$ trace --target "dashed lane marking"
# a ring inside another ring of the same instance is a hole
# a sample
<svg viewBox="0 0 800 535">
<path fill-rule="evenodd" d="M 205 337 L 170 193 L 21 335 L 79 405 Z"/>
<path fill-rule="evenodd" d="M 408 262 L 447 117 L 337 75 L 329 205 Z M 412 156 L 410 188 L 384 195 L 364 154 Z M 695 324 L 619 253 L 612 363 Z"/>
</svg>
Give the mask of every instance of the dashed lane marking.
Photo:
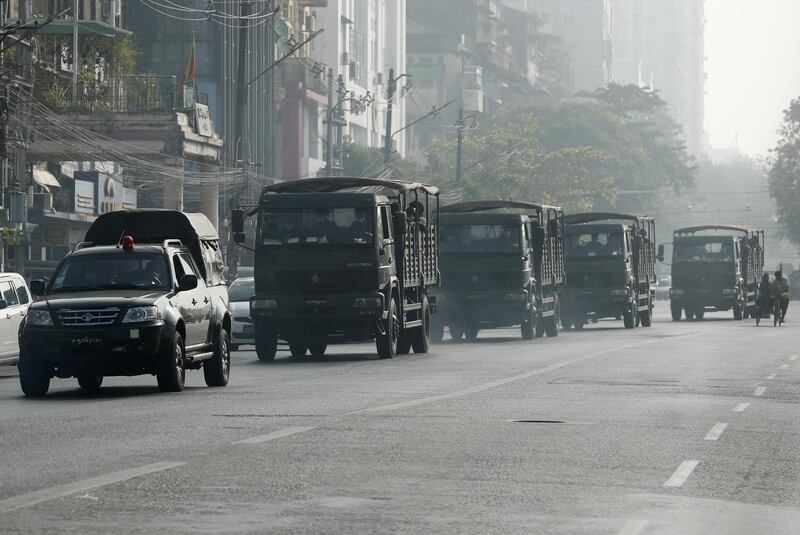
<svg viewBox="0 0 800 535">
<path fill-rule="evenodd" d="M 688 460 L 681 463 L 681 464 L 672 475 L 663 485 L 664 487 L 677 488 L 681 487 L 699 464 L 699 460 Z"/>
<path fill-rule="evenodd" d="M 750 403 L 739 403 L 733 410 L 733 412 L 743 412 L 749 405 L 750 407 Z"/>
<path fill-rule="evenodd" d="M 125 470 L 70 483 L 59 485 L 33 492 L 0 500 L 0 514 L 36 505 L 43 502 L 62 497 L 128 480 L 145 475 L 171 469 L 186 464 L 183 462 L 159 462 Z"/>
<path fill-rule="evenodd" d="M 309 431 L 316 427 L 292 427 L 262 435 L 256 436 L 235 442 L 232 444 L 243 444 L 252 445 L 259 444 L 297 434 Z"/>
<path fill-rule="evenodd" d="M 625 523 L 622 528 L 618 531 L 617 535 L 641 535 L 649 524 L 647 520 L 642 520 L 632 519 Z"/>
<path fill-rule="evenodd" d="M 761 386 L 756 388 L 754 393 L 753 396 L 757 397 L 761 397 L 766 391 L 766 387 Z"/>
<path fill-rule="evenodd" d="M 776 378 L 776 374 L 772 374 L 768 376 L 767 375 L 765 379 L 768 380 L 774 380 Z"/>
<path fill-rule="evenodd" d="M 790 365 L 788 364 L 784 364 L 779 367 L 780 370 L 785 370 L 789 369 Z"/>
<path fill-rule="evenodd" d="M 714 441 L 718 440 L 729 424 L 725 423 L 716 423 L 712 428 L 705 437 L 705 441 Z"/>
<path fill-rule="evenodd" d="M 796 361 L 798 359 L 799 355 L 793 355 L 789 357 L 790 362 L 791 361 Z"/>
</svg>

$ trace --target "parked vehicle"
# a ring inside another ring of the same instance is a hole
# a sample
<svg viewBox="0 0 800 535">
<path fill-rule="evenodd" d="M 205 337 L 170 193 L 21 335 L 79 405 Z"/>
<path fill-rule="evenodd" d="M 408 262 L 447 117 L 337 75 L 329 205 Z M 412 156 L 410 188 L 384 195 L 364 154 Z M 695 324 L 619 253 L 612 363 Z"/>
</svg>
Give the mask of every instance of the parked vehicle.
<svg viewBox="0 0 800 535">
<path fill-rule="evenodd" d="M 216 230 L 205 216 L 171 211 L 143 210 L 107 213 L 98 217 L 86 234 L 85 240 L 60 263 L 49 283 L 33 281 L 31 291 L 40 298 L 32 304 L 21 329 L 19 371 L 22 390 L 28 396 L 46 395 L 52 377 L 76 377 L 81 388 L 92 390 L 100 388 L 104 376 L 154 374 L 162 392 L 183 390 L 186 369 L 203 369 L 207 386 L 226 386 L 230 373 L 229 335 L 231 328 L 227 291 L 223 277 L 223 264 Z"/>
<path fill-rule="evenodd" d="M 237 351 L 241 345 L 255 345 L 255 333 L 253 321 L 250 315 L 250 302 L 255 293 L 254 277 L 243 277 L 235 280 L 229 287 L 228 291 L 232 321 L 231 332 L 231 351 Z"/>
<path fill-rule="evenodd" d="M 0 273 L 0 365 L 12 365 L 17 363 L 19 356 L 19 341 L 18 334 L 31 302 L 31 294 L 23 277 L 16 273 Z"/>
<path fill-rule="evenodd" d="M 763 273 L 765 253 L 764 231 L 742 227 L 723 225 L 707 225 L 674 230 L 673 245 L 672 272 L 673 284 L 670 292 L 672 320 L 679 321 L 684 313 L 687 319 L 703 319 L 706 311 L 733 311 L 733 319 L 740 320 L 756 313 L 756 302 L 758 286 Z"/>
<path fill-rule="evenodd" d="M 440 221 L 442 286 L 437 295 L 438 314 L 434 319 L 433 339 L 441 342 L 444 327 L 448 326 L 451 339 L 475 340 L 480 329 L 520 325 L 522 339 L 559 335 L 559 290 L 564 281 L 563 212 L 561 208 L 532 203 L 508 201 L 479 201 L 456 204 L 443 207 Z"/>
<path fill-rule="evenodd" d="M 655 221 L 651 217 L 626 214 L 606 213 L 585 213 L 566 215 L 566 263 L 567 283 L 562 292 L 562 324 L 566 328 L 582 329 L 588 321 L 604 318 L 622 318 L 625 328 L 631 329 L 639 325 L 651 327 L 655 295 L 656 278 L 655 261 L 663 259 L 663 246 L 656 248 L 655 239 Z"/>
<path fill-rule="evenodd" d="M 251 316 L 254 321 L 258 359 L 266 361 L 274 360 L 279 338 L 287 341 L 293 355 L 323 355 L 329 343 L 375 339 L 380 358 L 391 358 L 397 353 L 427 353 L 429 344 L 431 320 L 435 305 L 428 291 L 439 284 L 438 245 L 438 189 L 424 184 L 374 179 L 337 177 L 289 181 L 265 187 L 257 208 L 251 213 L 258 216 L 255 250 L 255 296 L 251 302 Z M 243 241 L 243 211 L 234 211 L 231 226 L 237 242 Z"/>
</svg>

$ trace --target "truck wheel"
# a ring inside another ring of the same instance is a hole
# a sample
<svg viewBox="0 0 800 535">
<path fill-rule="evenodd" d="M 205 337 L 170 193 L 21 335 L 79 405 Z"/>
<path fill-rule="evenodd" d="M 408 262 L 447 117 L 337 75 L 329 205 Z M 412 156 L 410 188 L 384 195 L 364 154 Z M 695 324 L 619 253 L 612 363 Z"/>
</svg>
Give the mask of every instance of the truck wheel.
<svg viewBox="0 0 800 535">
<path fill-rule="evenodd" d="M 545 331 L 548 337 L 557 337 L 559 334 L 560 308 L 557 298 L 556 297 L 554 312 L 554 314 L 545 320 L 544 323 Z"/>
<path fill-rule="evenodd" d="M 455 321 L 451 321 L 449 328 L 449 332 L 450 336 L 453 341 L 460 341 L 464 335 L 464 330 L 461 324 Z"/>
<path fill-rule="evenodd" d="M 580 317 L 580 318 L 574 321 L 574 328 L 577 330 L 583 330 L 586 324 L 586 320 L 584 317 Z"/>
<path fill-rule="evenodd" d="M 307 351 L 307 345 L 306 343 L 296 339 L 290 339 L 289 344 L 290 352 L 292 356 L 297 358 L 304 357 Z"/>
<path fill-rule="evenodd" d="M 572 329 L 573 325 L 573 320 L 569 317 L 565 317 L 562 313 L 561 320 L 561 326 L 563 330 L 568 330 Z"/>
<path fill-rule="evenodd" d="M 537 316 L 536 310 L 532 305 L 530 309 L 525 311 L 525 316 L 521 324 L 521 335 L 524 340 L 534 340 L 536 333 L 536 328 L 537 324 L 536 320 Z"/>
<path fill-rule="evenodd" d="M 178 392 L 182 391 L 185 383 L 185 366 L 183 341 L 179 332 L 175 332 L 171 343 L 159 356 L 159 360 L 157 364 L 156 376 L 159 389 L 163 392 Z"/>
<path fill-rule="evenodd" d="M 700 308 L 695 311 L 694 316 L 697 321 L 702 321 L 704 318 L 705 314 L 705 310 L 704 308 Z"/>
<path fill-rule="evenodd" d="M 649 298 L 647 305 L 648 305 L 646 310 L 640 313 L 640 323 L 642 327 L 648 328 L 652 326 L 653 308 L 652 298 Z"/>
<path fill-rule="evenodd" d="M 385 333 L 378 333 L 376 340 L 376 345 L 378 356 L 382 359 L 391 359 L 396 355 L 399 336 L 399 329 L 400 327 L 397 315 L 397 306 L 395 300 L 391 298 L 389 308 L 387 320 L 382 320 L 382 326 Z"/>
<path fill-rule="evenodd" d="M 103 382 L 103 377 L 89 374 L 82 374 L 77 376 L 77 381 L 81 389 L 88 391 L 95 391 L 99 390 Z"/>
<path fill-rule="evenodd" d="M 401 332 L 397 341 L 397 347 L 396 354 L 401 355 L 408 355 L 411 351 L 412 343 L 410 338 L 410 334 L 405 330 L 401 331 Z"/>
<path fill-rule="evenodd" d="M 431 323 L 431 342 L 437 344 L 443 342 L 444 332 L 444 323 L 443 318 L 438 317 L 441 313 L 432 316 Z"/>
<path fill-rule="evenodd" d="M 431 312 L 429 302 L 426 296 L 423 296 L 421 313 L 422 319 L 422 326 L 414 330 L 411 334 L 411 342 L 415 354 L 424 354 L 428 353 L 431 340 Z"/>
<path fill-rule="evenodd" d="M 258 360 L 262 362 L 269 362 L 274 361 L 277 351 L 277 346 L 278 342 L 277 333 L 271 328 L 267 326 L 263 326 L 263 328 L 256 330 L 255 343 Z"/>
<path fill-rule="evenodd" d="M 474 323 L 470 323 L 465 326 L 464 335 L 465 339 L 469 342 L 473 342 L 477 339 L 479 331 L 479 327 Z"/>
<path fill-rule="evenodd" d="M 743 308 L 740 302 L 738 300 L 737 302 L 733 308 L 733 312 L 734 320 L 742 320 L 743 318 Z"/>
<path fill-rule="evenodd" d="M 19 378 L 22 391 L 28 397 L 43 397 L 49 389 L 50 381 L 50 374 L 40 363 L 27 359 L 21 353 L 18 365 Z"/>
<path fill-rule="evenodd" d="M 227 385 L 229 381 L 230 367 L 230 353 L 229 336 L 224 327 L 220 332 L 219 339 L 214 349 L 214 357 L 203 362 L 203 370 L 205 382 L 208 387 L 223 387 Z"/>
<path fill-rule="evenodd" d="M 319 358 L 324 356 L 327 349 L 327 344 L 325 338 L 320 340 L 315 340 L 309 343 L 309 350 L 312 356 Z"/>
<path fill-rule="evenodd" d="M 631 309 L 632 310 L 627 310 L 623 313 L 623 317 L 624 327 L 627 329 L 635 329 L 635 317 L 637 313 L 635 310 Z"/>
<path fill-rule="evenodd" d="M 681 320 L 682 312 L 682 308 L 679 306 L 672 304 L 671 304 L 670 308 L 671 312 L 672 320 L 676 322 L 677 322 Z"/>
</svg>

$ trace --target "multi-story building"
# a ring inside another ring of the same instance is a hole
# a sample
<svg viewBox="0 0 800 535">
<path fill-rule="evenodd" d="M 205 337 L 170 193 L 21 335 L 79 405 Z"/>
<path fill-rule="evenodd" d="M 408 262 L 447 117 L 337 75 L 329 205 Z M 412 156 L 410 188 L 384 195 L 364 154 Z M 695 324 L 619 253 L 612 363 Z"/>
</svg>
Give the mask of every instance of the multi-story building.
<svg viewBox="0 0 800 535">
<path fill-rule="evenodd" d="M 540 31 L 545 34 L 556 36 L 561 39 L 563 49 L 569 57 L 570 75 L 573 91 L 592 91 L 607 84 L 612 78 L 612 12 L 610 0 L 503 0 L 506 5 L 538 16 L 541 23 Z"/>
<path fill-rule="evenodd" d="M 669 105 L 674 118 L 683 128 L 688 151 L 695 156 L 702 156 L 704 146 L 704 89 L 705 83 L 704 52 L 704 0 L 662 0 L 655 2 L 644 0 L 613 0 L 614 12 L 614 80 L 620 83 L 631 83 L 656 90 Z"/>
</svg>

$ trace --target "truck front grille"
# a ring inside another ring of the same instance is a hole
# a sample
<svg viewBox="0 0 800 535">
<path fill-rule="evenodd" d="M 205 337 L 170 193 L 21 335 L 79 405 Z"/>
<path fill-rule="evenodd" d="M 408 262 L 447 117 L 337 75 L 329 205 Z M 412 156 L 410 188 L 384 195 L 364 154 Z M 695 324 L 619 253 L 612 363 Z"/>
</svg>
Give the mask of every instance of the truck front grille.
<svg viewBox="0 0 800 535">
<path fill-rule="evenodd" d="M 450 290 L 465 290 L 476 291 L 485 290 L 489 291 L 496 290 L 519 290 L 523 288 L 521 273 L 516 271 L 510 272 L 500 271 L 496 272 L 444 272 L 442 275 L 442 283 L 444 288 Z"/>
<path fill-rule="evenodd" d="M 103 309 L 89 309 L 67 310 L 62 310 L 58 312 L 58 316 L 61 326 L 87 327 L 109 325 L 113 324 L 120 312 L 120 308 L 105 308 Z"/>
<path fill-rule="evenodd" d="M 277 271 L 275 275 L 278 288 L 281 292 L 294 293 L 306 293 L 313 294 L 322 293 L 326 294 L 335 293 L 346 293 L 365 288 L 369 289 L 373 281 L 370 272 L 340 270 L 332 271 L 321 270 L 317 271 L 304 270 L 300 271 Z"/>
<path fill-rule="evenodd" d="M 588 289 L 592 289 L 609 288 L 624 285 L 624 279 L 619 273 L 611 272 L 581 273 L 574 273 L 567 272 L 567 287 L 571 288 Z"/>
</svg>

